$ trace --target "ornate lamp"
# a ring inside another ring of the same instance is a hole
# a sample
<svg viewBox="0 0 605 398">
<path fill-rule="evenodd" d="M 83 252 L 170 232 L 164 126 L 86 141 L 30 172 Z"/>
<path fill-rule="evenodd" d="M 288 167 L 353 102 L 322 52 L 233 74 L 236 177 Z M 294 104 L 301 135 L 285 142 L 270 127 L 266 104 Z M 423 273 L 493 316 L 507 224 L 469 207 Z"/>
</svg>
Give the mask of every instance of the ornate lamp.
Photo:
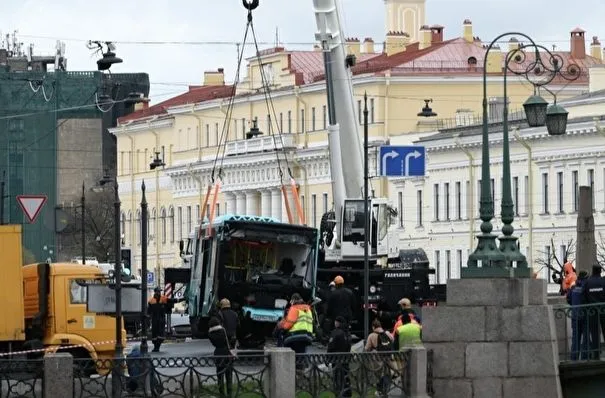
<svg viewBox="0 0 605 398">
<path fill-rule="evenodd" d="M 256 117 L 253 121 L 252 127 L 251 127 L 250 131 L 246 133 L 246 139 L 251 139 L 263 134 L 258 127 L 258 121 Z"/>
<path fill-rule="evenodd" d="M 538 127 L 546 125 L 548 103 L 540 96 L 536 95 L 532 95 L 527 99 L 523 105 L 528 123 L 530 127 Z"/>
<path fill-rule="evenodd" d="M 564 135 L 566 132 L 568 113 L 563 107 L 555 103 L 548 107 L 546 114 L 546 125 L 549 135 Z"/>
<path fill-rule="evenodd" d="M 418 113 L 417 116 L 422 117 L 433 117 L 437 116 L 437 113 L 433 112 L 432 108 L 428 105 L 434 100 L 430 99 L 424 99 L 425 105 L 422 109 L 421 112 Z"/>
</svg>

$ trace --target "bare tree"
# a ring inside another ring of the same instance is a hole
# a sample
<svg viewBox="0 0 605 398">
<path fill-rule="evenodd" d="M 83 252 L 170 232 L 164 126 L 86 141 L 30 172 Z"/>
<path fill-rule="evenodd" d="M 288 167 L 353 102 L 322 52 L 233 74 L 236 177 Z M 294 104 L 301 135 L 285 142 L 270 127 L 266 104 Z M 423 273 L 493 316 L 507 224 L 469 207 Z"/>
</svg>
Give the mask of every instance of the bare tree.
<svg viewBox="0 0 605 398">
<path fill-rule="evenodd" d="M 554 243 L 554 240 L 551 236 L 549 250 L 540 251 L 541 256 L 535 260 L 536 264 L 541 267 L 539 269 L 547 268 L 551 270 L 552 281 L 556 283 L 561 283 L 563 271 L 563 267 L 566 261 L 574 262 L 575 256 L 575 250 L 576 244 L 574 239 L 569 239 L 566 244 L 564 253 L 557 254 L 556 247 Z"/>
<path fill-rule="evenodd" d="M 596 239 L 596 255 L 598 264 L 602 267 L 604 267 L 605 265 L 605 239 L 601 233 L 602 232 L 598 232 L 598 239 Z"/>
<path fill-rule="evenodd" d="M 84 221 L 86 252 L 86 257 L 95 257 L 100 261 L 106 261 L 113 260 L 114 230 L 114 203 L 113 192 L 109 189 L 96 192 L 87 192 L 86 197 L 86 203 L 84 211 Z M 75 257 L 81 257 L 82 251 L 82 208 L 78 205 L 62 209 L 69 214 L 66 228 L 61 233 L 61 256 L 64 261 Z"/>
</svg>

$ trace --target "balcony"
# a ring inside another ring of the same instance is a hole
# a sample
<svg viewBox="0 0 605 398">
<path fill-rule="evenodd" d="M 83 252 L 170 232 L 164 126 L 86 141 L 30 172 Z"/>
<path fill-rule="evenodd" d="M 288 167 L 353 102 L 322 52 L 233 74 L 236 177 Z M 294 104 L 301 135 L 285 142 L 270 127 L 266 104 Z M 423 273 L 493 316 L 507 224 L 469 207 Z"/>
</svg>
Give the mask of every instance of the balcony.
<svg viewBox="0 0 605 398">
<path fill-rule="evenodd" d="M 226 156 L 230 156 L 262 152 L 268 152 L 276 150 L 292 149 L 296 147 L 296 140 L 294 134 L 282 134 L 281 137 L 277 135 L 273 135 L 229 142 L 227 144 L 225 152 Z"/>
</svg>

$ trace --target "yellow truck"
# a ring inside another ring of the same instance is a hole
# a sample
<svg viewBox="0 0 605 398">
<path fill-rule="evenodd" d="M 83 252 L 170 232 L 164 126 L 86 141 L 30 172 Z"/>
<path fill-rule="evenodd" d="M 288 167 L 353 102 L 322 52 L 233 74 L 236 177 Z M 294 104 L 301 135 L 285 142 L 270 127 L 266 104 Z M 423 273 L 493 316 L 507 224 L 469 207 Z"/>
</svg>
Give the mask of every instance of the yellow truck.
<svg viewBox="0 0 605 398">
<path fill-rule="evenodd" d="M 69 263 L 62 263 L 22 265 L 21 225 L 0 225 L 0 256 L 2 256 L 1 275 L 3 283 L 0 289 L 0 302 L 2 306 L 0 313 L 0 358 L 6 358 L 20 354 L 32 356 L 43 355 L 44 351 L 58 351 L 71 353 L 75 358 L 106 359 L 114 357 L 115 317 L 87 312 L 87 286 L 81 281 L 104 278 L 103 272 L 96 267 Z M 121 336 L 127 336 L 124 330 Z"/>
</svg>

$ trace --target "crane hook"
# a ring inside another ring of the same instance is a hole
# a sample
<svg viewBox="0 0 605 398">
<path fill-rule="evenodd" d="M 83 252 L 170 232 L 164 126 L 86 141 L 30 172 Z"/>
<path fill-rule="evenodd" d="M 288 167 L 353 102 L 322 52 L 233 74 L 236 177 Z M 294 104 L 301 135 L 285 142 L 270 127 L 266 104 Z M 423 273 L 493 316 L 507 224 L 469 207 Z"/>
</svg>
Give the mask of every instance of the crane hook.
<svg viewBox="0 0 605 398">
<path fill-rule="evenodd" d="M 259 0 L 242 0 L 243 4 L 244 7 L 250 11 L 251 11 L 257 8 L 259 4 Z"/>
</svg>

